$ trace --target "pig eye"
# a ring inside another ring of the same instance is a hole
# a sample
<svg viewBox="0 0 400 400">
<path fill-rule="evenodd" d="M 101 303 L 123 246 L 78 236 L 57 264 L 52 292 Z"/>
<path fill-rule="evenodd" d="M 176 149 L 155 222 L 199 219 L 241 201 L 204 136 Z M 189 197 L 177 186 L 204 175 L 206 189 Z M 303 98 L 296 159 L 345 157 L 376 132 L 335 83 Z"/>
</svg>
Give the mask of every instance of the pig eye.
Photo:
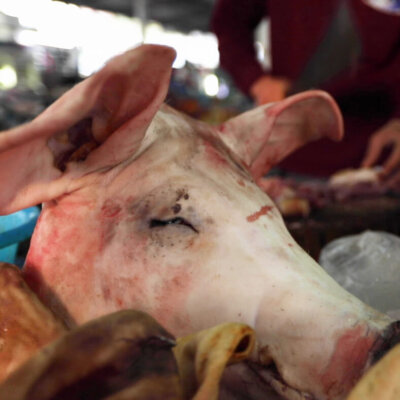
<svg viewBox="0 0 400 400">
<path fill-rule="evenodd" d="M 164 220 L 152 219 L 150 222 L 150 228 L 167 226 L 168 225 L 181 225 L 189 227 L 192 230 L 197 233 L 199 233 L 199 231 L 191 224 L 186 220 L 183 218 L 179 217 L 175 217 L 175 218 Z"/>
</svg>

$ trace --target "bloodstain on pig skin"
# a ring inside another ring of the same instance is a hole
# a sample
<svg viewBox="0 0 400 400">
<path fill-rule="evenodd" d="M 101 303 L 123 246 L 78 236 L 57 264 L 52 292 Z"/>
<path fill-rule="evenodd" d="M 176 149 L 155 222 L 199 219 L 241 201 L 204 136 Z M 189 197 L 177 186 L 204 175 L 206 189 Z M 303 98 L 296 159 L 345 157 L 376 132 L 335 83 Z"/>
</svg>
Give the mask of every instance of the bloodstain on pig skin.
<svg viewBox="0 0 400 400">
<path fill-rule="evenodd" d="M 376 335 L 371 332 L 365 332 L 365 327 L 359 325 L 345 332 L 337 341 L 334 352 L 328 366 L 321 376 L 321 381 L 326 389 L 326 393 L 336 396 L 347 393 L 356 383 L 359 379 L 369 356 L 369 352 L 376 339 Z M 337 386 L 340 381 L 340 387 Z"/>
<path fill-rule="evenodd" d="M 116 301 L 117 305 L 120 307 L 124 306 L 123 305 L 123 301 L 118 297 L 117 296 Z"/>
<path fill-rule="evenodd" d="M 260 218 L 261 216 L 266 215 L 273 209 L 273 206 L 265 205 L 267 206 L 260 207 L 262 208 L 258 211 L 250 215 L 246 218 L 248 222 L 254 222 Z"/>
<path fill-rule="evenodd" d="M 109 199 L 107 199 L 103 204 L 100 210 L 100 214 L 99 219 L 102 221 L 101 226 L 101 248 L 105 248 L 111 242 L 115 235 L 116 227 L 122 219 L 123 214 L 122 211 L 122 207 L 117 203 L 119 202 Z"/>
<path fill-rule="evenodd" d="M 102 207 L 101 208 L 101 216 L 107 218 L 113 218 L 119 216 L 122 210 L 121 206 L 117 203 L 112 200 L 109 199 L 104 202 Z"/>
</svg>

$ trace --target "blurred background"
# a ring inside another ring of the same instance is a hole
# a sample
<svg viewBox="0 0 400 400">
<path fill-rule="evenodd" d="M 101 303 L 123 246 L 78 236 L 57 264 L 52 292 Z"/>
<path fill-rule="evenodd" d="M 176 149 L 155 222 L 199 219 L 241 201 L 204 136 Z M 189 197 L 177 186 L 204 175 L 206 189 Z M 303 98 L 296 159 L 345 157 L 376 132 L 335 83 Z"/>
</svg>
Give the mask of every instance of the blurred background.
<svg viewBox="0 0 400 400">
<path fill-rule="evenodd" d="M 217 38 L 208 31 L 214 0 L 79 0 L 66 2 L 47 0 L 0 0 L 0 129 L 5 129 L 30 120 L 73 85 L 102 67 L 110 58 L 142 43 L 166 44 L 175 48 L 177 52 L 168 102 L 173 106 L 197 118 L 214 123 L 218 123 L 250 107 L 251 101 L 235 88 L 227 75 L 220 70 Z M 260 60 L 267 63 L 266 57 L 267 35 L 261 31 L 258 46 Z M 264 23 L 259 29 L 267 31 Z"/>
</svg>

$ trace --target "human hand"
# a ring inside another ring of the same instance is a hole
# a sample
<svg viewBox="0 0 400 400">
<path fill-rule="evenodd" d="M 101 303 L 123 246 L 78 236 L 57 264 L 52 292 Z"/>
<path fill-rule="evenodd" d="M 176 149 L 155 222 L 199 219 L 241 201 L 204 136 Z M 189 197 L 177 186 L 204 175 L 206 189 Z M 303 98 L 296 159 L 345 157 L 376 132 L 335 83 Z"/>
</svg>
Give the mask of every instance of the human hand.
<svg viewBox="0 0 400 400">
<path fill-rule="evenodd" d="M 265 75 L 257 80 L 251 87 L 250 90 L 251 95 L 258 105 L 279 101 L 285 98 L 288 90 L 290 86 L 290 83 L 287 79 L 274 77 Z"/>
<path fill-rule="evenodd" d="M 384 148 L 391 146 L 391 151 L 386 161 L 384 162 L 381 176 L 387 178 L 392 174 L 389 181 L 400 181 L 400 119 L 392 119 L 386 124 L 371 136 L 366 153 L 361 165 L 363 167 L 371 167 L 376 163 Z"/>
</svg>

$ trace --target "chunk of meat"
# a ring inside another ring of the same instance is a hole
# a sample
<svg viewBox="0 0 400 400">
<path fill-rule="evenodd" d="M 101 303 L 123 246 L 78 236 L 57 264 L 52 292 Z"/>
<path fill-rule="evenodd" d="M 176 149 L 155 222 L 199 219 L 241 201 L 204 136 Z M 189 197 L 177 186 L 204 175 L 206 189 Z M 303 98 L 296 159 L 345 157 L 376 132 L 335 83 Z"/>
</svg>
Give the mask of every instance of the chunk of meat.
<svg viewBox="0 0 400 400">
<path fill-rule="evenodd" d="M 348 169 L 339 171 L 332 175 L 329 180 L 329 184 L 332 186 L 347 186 L 356 185 L 361 183 L 378 184 L 380 181 L 379 172 L 380 172 L 379 168 L 360 168 L 358 169 Z"/>
<path fill-rule="evenodd" d="M 180 399 L 181 395 L 176 363 L 171 349 L 175 342 L 172 336 L 168 333 L 152 318 L 140 312 L 130 311 L 123 311 L 92 321 L 65 334 L 36 354 L 4 382 L 0 387 L 0 399 L 15 400 L 107 399 L 119 400 L 126 399 L 146 400 L 151 399 Z"/>
<path fill-rule="evenodd" d="M 44 306 L 33 292 L 29 288 L 24 281 L 20 272 L 17 267 L 10 264 L 0 263 L 0 382 L 7 378 L 7 377 L 41 348 L 58 337 L 63 334 L 66 330 L 62 323 Z"/>
<path fill-rule="evenodd" d="M 219 391 L 220 381 L 227 366 L 236 363 L 249 359 L 255 345 L 255 333 L 251 328 L 244 324 L 232 323 L 225 323 L 209 329 L 178 339 L 174 353 L 177 360 L 183 389 L 183 395 L 185 399 L 202 400 L 202 399 L 215 400 L 219 399 Z"/>
</svg>

